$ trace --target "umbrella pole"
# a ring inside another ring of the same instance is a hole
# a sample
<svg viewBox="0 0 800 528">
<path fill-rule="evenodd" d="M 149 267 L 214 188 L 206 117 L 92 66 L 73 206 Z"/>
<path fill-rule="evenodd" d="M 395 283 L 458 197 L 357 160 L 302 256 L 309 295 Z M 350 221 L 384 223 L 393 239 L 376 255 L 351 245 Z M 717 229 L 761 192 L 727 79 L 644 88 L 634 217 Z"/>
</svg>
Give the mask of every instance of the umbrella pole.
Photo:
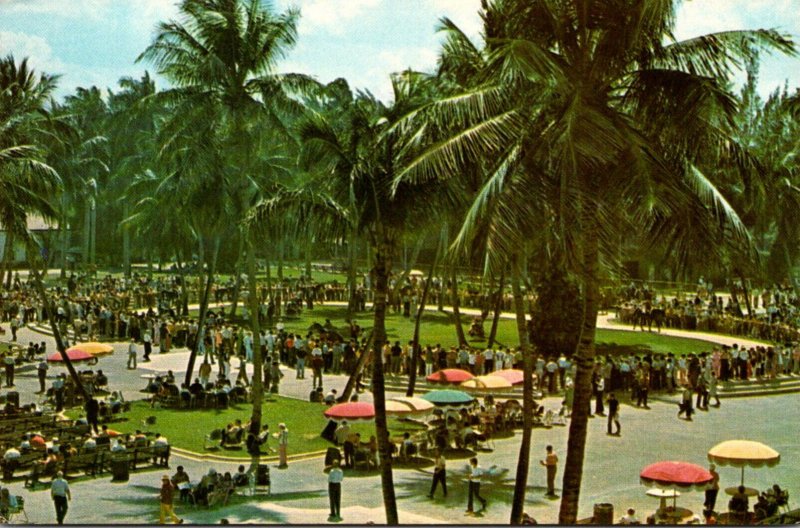
<svg viewBox="0 0 800 528">
<path fill-rule="evenodd" d="M 741 485 L 744 486 L 744 466 L 742 466 L 741 473 Z"/>
</svg>

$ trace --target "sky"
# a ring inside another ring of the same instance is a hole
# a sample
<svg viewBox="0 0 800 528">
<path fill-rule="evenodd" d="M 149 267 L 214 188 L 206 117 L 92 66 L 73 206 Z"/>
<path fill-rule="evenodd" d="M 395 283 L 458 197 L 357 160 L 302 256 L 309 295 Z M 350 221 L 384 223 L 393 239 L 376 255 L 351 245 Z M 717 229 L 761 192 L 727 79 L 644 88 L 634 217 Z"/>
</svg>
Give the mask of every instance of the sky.
<svg viewBox="0 0 800 528">
<path fill-rule="evenodd" d="M 275 8 L 282 10 L 292 5 L 301 10 L 298 43 L 281 64 L 281 71 L 311 74 L 324 83 L 344 76 L 353 88 L 367 89 L 383 100 L 391 100 L 390 73 L 408 68 L 433 71 L 441 40 L 435 29 L 441 16 L 448 16 L 469 36 L 479 43 L 481 23 L 478 13 L 480 0 L 273 0 Z M 134 62 L 152 40 L 157 22 L 175 18 L 178 11 L 174 0 L 0 0 L 0 55 L 11 53 L 18 59 L 29 56 L 29 63 L 38 71 L 61 75 L 57 96 L 72 93 L 76 87 L 116 88 L 118 79 L 125 76 L 140 77 L 146 69 L 154 70 L 150 64 Z M 739 29 L 775 28 L 792 35 L 800 47 L 800 0 L 684 0 L 679 9 L 676 38 L 684 39 L 711 32 Z M 800 85 L 800 58 L 767 57 L 762 61 L 759 90 L 764 96 L 788 82 L 791 93 Z M 167 84 L 161 79 L 157 85 L 163 87 Z"/>
</svg>

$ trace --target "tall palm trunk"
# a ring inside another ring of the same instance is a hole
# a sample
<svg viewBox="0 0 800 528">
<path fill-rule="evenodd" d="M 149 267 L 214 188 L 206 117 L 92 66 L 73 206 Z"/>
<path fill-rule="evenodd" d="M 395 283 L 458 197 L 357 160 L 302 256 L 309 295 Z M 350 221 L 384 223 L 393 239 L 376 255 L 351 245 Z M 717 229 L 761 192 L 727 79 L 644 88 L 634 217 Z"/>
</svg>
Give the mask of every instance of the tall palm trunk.
<svg viewBox="0 0 800 528">
<path fill-rule="evenodd" d="M 184 379 L 187 386 L 191 384 L 193 372 L 199 345 L 204 334 L 204 329 L 208 308 L 210 293 L 213 285 L 215 269 L 220 246 L 220 238 L 217 236 L 213 243 L 213 249 L 211 253 L 209 262 L 207 262 L 207 271 L 206 284 L 203 290 L 200 304 L 198 320 L 198 338 L 193 341 L 186 374 Z"/>
<path fill-rule="evenodd" d="M 43 304 L 47 309 L 47 313 L 54 339 L 56 343 L 56 347 L 62 359 L 77 390 L 86 401 L 88 396 L 82 380 L 67 354 L 58 326 L 55 315 L 57 311 L 54 304 L 48 299 L 40 273 L 36 267 L 34 261 L 29 258 L 30 273 L 32 274 L 35 285 L 41 298 Z M 37 249 L 34 245 L 30 244 L 28 249 L 28 253 Z"/>
<path fill-rule="evenodd" d="M 230 315 L 231 318 L 235 317 L 238 305 L 241 289 L 241 279 L 245 248 L 245 236 L 241 233 L 239 237 L 237 262 L 234 268 L 235 275 L 235 280 L 234 289 L 232 297 L 232 303 Z"/>
<path fill-rule="evenodd" d="M 357 233 L 354 229 L 349 237 L 348 250 L 348 272 L 347 277 L 348 297 L 347 318 L 351 320 L 357 309 L 356 297 L 357 285 L 356 255 L 357 253 Z"/>
<path fill-rule="evenodd" d="M 369 353 L 368 352 L 373 342 L 374 330 L 373 328 L 368 337 L 364 349 L 347 381 L 346 385 L 337 401 L 340 402 L 348 402 L 356 385 L 356 380 L 364 368 L 369 357 Z"/>
<path fill-rule="evenodd" d="M 457 337 L 459 342 L 459 346 L 466 345 L 467 342 L 461 319 L 460 310 L 460 299 L 458 290 L 457 271 L 455 264 L 453 264 L 451 273 L 452 285 L 452 305 L 455 328 Z"/>
<path fill-rule="evenodd" d="M 588 421 L 592 392 L 591 379 L 595 355 L 595 339 L 599 300 L 598 269 L 599 263 L 598 228 L 596 219 L 587 211 L 583 216 L 584 239 L 583 256 L 583 277 L 584 313 L 580 339 L 574 359 L 577 368 L 573 406 L 570 423 L 566 459 L 564 467 L 562 499 L 560 507 L 559 524 L 575 524 L 577 520 Z"/>
<path fill-rule="evenodd" d="M 312 256 L 313 242 L 311 233 L 309 232 L 306 237 L 304 246 L 305 268 L 305 276 L 310 279 L 312 275 Z"/>
<path fill-rule="evenodd" d="M 521 290 L 520 283 L 521 271 L 518 258 L 516 255 L 512 261 L 512 287 L 519 344 L 523 359 L 524 382 L 523 387 L 523 421 L 522 436 L 516 474 L 510 521 L 511 525 L 520 525 L 522 521 L 530 461 L 530 452 L 532 432 L 533 401 L 532 358 L 528 340 L 528 331 L 525 318 L 524 301 Z"/>
<path fill-rule="evenodd" d="M 391 245 L 385 240 L 380 240 L 380 246 L 375 248 L 374 257 L 374 269 L 375 281 L 373 301 L 374 316 L 373 337 L 375 354 L 373 360 L 373 399 L 375 410 L 375 422 L 380 458 L 380 469 L 384 506 L 386 514 L 386 523 L 391 526 L 399 524 L 392 472 L 392 445 L 389 438 L 388 425 L 385 407 L 385 385 L 382 349 L 386 340 L 385 320 L 388 289 L 388 278 L 391 271 Z"/>
<path fill-rule="evenodd" d="M 0 259 L 0 286 L 5 285 L 6 270 L 10 276 L 12 273 L 12 263 L 15 239 L 13 231 L 7 228 L 6 234 L 6 238 L 3 249 L 3 256 L 1 261 Z M 6 286 L 6 290 L 10 287 Z M 10 226 L 10 223 L 5 224 Z"/>
<path fill-rule="evenodd" d="M 421 321 L 425 308 L 433 277 L 439 256 L 440 247 L 437 247 L 437 251 L 431 264 L 425 283 L 421 297 L 415 320 L 413 343 L 413 352 L 410 363 L 409 372 L 409 380 L 406 395 L 410 397 L 414 395 L 415 386 L 417 374 L 418 359 L 421 353 L 421 349 L 419 341 Z"/>
<path fill-rule="evenodd" d="M 262 376 L 263 362 L 261 351 L 259 313 L 260 315 L 260 305 L 257 293 L 255 244 L 251 233 L 247 255 L 248 286 L 250 291 L 249 300 L 251 325 L 253 336 L 252 344 L 253 350 L 253 371 L 251 392 L 252 398 L 251 431 L 256 435 L 261 428 L 262 414 L 263 390 Z M 256 469 L 260 458 L 257 456 L 252 459 L 251 469 Z"/>
<path fill-rule="evenodd" d="M 500 316 L 503 304 L 503 297 L 505 277 L 505 269 L 501 274 L 498 289 L 496 295 L 492 324 L 488 341 L 488 348 L 492 348 L 496 338 Z"/>
<path fill-rule="evenodd" d="M 123 273 L 126 278 L 130 278 L 131 274 L 131 243 L 130 228 L 127 224 L 122 226 L 123 248 Z M 123 217 L 127 219 L 130 215 L 129 210 L 129 205 L 126 199 L 123 203 Z"/>
<path fill-rule="evenodd" d="M 61 206 L 59 227 L 61 247 L 61 265 L 60 278 L 66 278 L 66 270 L 68 263 L 67 257 L 69 252 L 70 235 L 68 225 L 68 216 L 67 214 L 68 200 L 66 192 L 63 192 L 61 196 Z"/>
</svg>

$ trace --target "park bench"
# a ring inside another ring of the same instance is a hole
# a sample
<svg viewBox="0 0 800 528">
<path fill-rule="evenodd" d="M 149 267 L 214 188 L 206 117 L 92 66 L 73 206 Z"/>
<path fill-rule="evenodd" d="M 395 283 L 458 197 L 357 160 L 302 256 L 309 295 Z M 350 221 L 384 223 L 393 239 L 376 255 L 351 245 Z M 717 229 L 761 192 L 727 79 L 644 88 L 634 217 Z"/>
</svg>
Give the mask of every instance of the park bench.
<svg viewBox="0 0 800 528">
<path fill-rule="evenodd" d="M 133 457 L 131 465 L 131 469 L 136 469 L 139 464 L 149 463 L 154 466 L 169 467 L 170 446 L 163 447 L 150 445 L 145 447 L 138 447 L 133 450 Z"/>
<path fill-rule="evenodd" d="M 104 455 L 103 451 L 91 450 L 65 458 L 63 465 L 63 471 L 65 475 L 82 472 L 84 474 L 90 475 L 94 477 L 97 473 L 98 463 Z"/>
<path fill-rule="evenodd" d="M 3 480 L 6 481 L 13 479 L 15 471 L 22 469 L 28 469 L 36 462 L 42 459 L 42 453 L 38 451 L 22 454 L 18 459 L 10 460 L 0 459 L 0 469 L 2 469 Z"/>
</svg>

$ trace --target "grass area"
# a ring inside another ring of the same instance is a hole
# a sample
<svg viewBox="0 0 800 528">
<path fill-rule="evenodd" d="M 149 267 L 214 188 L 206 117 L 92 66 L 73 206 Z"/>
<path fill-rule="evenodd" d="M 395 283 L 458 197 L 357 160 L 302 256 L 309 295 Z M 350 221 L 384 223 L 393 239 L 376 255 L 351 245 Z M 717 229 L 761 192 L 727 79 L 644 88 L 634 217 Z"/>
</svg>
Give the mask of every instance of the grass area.
<svg viewBox="0 0 800 528">
<path fill-rule="evenodd" d="M 240 404 L 224 409 L 151 409 L 147 401 L 137 401 L 131 403 L 131 410 L 125 414 L 126 421 L 109 424 L 109 428 L 125 433 L 133 433 L 137 428 L 160 433 L 168 438 L 171 445 L 198 453 L 213 453 L 226 456 L 248 458 L 245 449 L 220 449 L 212 451 L 204 449 L 204 437 L 214 429 L 222 428 L 238 419 L 245 423 L 249 420 L 252 408 L 250 404 Z M 332 444 L 319 436 L 327 423 L 327 418 L 323 417 L 324 405 L 277 396 L 262 405 L 263 423 L 269 423 L 271 431 L 276 432 L 278 423 L 284 422 L 290 432 L 289 454 L 323 451 Z M 416 430 L 420 427 L 408 422 L 402 422 L 392 419 L 390 423 L 390 435 L 399 441 L 403 432 Z M 364 441 L 375 434 L 374 422 L 352 423 L 352 429 L 360 433 Z M 156 424 L 145 429 L 141 422 L 149 416 L 156 416 Z M 77 418 L 81 413 L 77 408 L 67 413 L 70 418 Z M 277 441 L 271 438 L 269 446 L 276 450 Z"/>
<path fill-rule="evenodd" d="M 597 334 L 598 351 L 603 354 L 642 353 L 648 350 L 658 353 L 672 353 L 678 355 L 710 351 L 713 345 L 707 341 L 667 336 L 654 333 L 598 329 Z M 305 309 L 299 317 L 283 318 L 288 331 L 306 333 L 313 322 L 324 323 L 327 318 L 339 329 L 343 336 L 348 336 L 345 308 L 337 306 L 318 305 L 311 311 Z M 453 316 L 449 314 L 428 311 L 424 314 L 420 331 L 420 340 L 423 345 L 440 343 L 445 347 L 457 342 Z M 413 339 L 414 319 L 390 312 L 387 315 L 386 324 L 387 334 L 390 340 L 400 340 L 402 344 Z M 518 342 L 515 322 L 510 319 L 501 319 L 498 326 L 498 341 L 505 346 L 516 346 Z M 355 317 L 362 328 L 372 328 L 372 312 L 364 312 Z M 462 322 L 466 333 L 471 322 L 471 316 L 462 316 Z M 480 347 L 484 345 L 485 341 L 469 340 L 473 346 Z M 484 326 L 486 333 L 490 330 L 491 322 L 487 321 Z"/>
</svg>

